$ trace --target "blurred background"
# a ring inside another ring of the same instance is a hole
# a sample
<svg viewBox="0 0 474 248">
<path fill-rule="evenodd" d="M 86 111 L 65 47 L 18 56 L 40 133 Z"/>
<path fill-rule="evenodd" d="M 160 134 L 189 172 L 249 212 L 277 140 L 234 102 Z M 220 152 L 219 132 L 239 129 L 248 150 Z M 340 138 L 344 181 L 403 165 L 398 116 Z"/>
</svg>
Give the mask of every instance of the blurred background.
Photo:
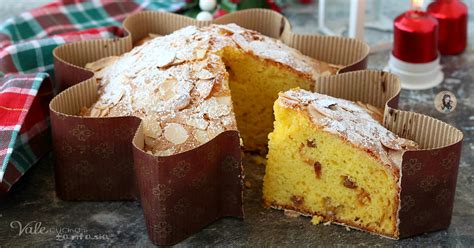
<svg viewBox="0 0 474 248">
<path fill-rule="evenodd" d="M 392 41 L 392 27 L 394 18 L 410 8 L 411 4 L 411 0 L 366 0 L 365 39 L 371 46 L 375 46 Z M 277 0 L 275 2 L 282 6 L 282 11 L 290 20 L 293 26 L 294 32 L 310 34 L 321 33 L 318 24 L 319 0 Z M 350 0 L 326 0 L 325 18 L 326 26 L 337 34 L 347 35 L 350 11 Z M 52 2 L 51 0 L 0 0 L 0 23 L 11 17 L 29 9 L 37 7 Z M 474 14 L 470 12 L 469 19 L 470 24 L 469 32 L 471 36 L 474 31 Z M 474 0 L 464 0 L 471 10 L 474 5 Z M 429 4 L 432 0 L 424 0 L 424 6 Z M 472 47 L 473 43 L 472 38 L 468 45 Z"/>
</svg>

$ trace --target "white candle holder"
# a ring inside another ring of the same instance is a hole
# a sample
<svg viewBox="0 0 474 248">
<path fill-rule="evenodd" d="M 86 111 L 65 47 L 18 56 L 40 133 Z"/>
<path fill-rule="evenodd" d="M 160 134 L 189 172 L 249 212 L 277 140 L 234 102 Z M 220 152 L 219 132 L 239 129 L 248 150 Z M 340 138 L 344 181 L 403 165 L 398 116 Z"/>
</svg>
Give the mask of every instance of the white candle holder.
<svg viewBox="0 0 474 248">
<path fill-rule="evenodd" d="M 403 61 L 397 58 L 390 52 L 390 58 L 387 66 L 385 70 L 393 73 L 400 77 L 401 83 L 401 87 L 404 89 L 415 90 L 419 90 L 428 89 L 434 87 L 438 85 L 443 81 L 444 75 L 441 69 L 440 62 L 440 55 L 434 60 L 430 62 L 426 63 L 411 63 Z"/>
</svg>

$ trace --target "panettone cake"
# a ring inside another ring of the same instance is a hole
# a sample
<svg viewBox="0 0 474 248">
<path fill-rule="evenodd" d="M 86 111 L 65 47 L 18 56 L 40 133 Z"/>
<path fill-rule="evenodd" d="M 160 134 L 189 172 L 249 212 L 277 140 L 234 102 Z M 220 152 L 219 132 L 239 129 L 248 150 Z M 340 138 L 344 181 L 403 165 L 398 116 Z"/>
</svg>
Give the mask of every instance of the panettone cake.
<svg viewBox="0 0 474 248">
<path fill-rule="evenodd" d="M 417 143 L 399 137 L 381 125 L 382 113 L 379 109 L 369 104 L 357 103 L 299 89 L 282 92 L 274 105 L 275 119 L 273 132 L 269 136 L 269 150 L 263 187 L 264 201 L 267 206 L 288 211 L 295 211 L 301 214 L 313 217 L 312 222 L 316 224 L 322 221 L 329 221 L 395 238 L 399 236 L 398 227 L 398 213 L 400 206 L 400 191 L 402 155 L 404 151 L 417 148 Z"/>
<path fill-rule="evenodd" d="M 121 56 L 104 58 L 98 61 L 87 64 L 86 68 L 94 72 L 98 83 L 99 98 L 96 103 L 83 109 L 81 115 L 96 117 L 119 116 L 136 116 L 142 118 L 147 151 L 156 155 L 170 155 L 189 150 L 208 141 L 224 130 L 239 130 L 246 150 L 266 151 L 268 133 L 272 130 L 273 117 L 272 106 L 278 96 L 278 92 L 296 87 L 311 90 L 318 76 L 325 74 L 333 74 L 338 70 L 337 66 L 315 60 L 286 45 L 280 41 L 240 27 L 234 24 L 201 27 L 189 26 L 162 37 L 154 37 Z"/>
</svg>

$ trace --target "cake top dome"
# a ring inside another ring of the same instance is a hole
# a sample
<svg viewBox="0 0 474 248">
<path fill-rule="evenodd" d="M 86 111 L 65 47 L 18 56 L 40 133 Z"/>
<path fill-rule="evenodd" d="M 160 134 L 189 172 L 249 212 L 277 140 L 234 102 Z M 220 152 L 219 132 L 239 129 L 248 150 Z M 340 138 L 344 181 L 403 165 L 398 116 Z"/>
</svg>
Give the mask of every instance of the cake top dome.
<svg viewBox="0 0 474 248">
<path fill-rule="evenodd" d="M 291 69 L 303 77 L 314 80 L 323 73 L 335 72 L 336 67 L 306 56 L 278 40 L 267 37 L 255 31 L 245 29 L 234 24 L 201 27 L 189 26 L 165 36 L 157 37 L 147 41 L 121 56 L 109 57 L 87 64 L 86 68 L 94 72 L 98 83 L 99 99 L 92 107 L 84 111 L 83 115 L 96 117 L 117 116 L 136 116 L 143 119 L 146 136 L 159 140 L 162 135 L 166 142 L 151 142 L 154 150 L 167 151 L 158 154 L 170 154 L 190 149 L 209 140 L 222 131 L 237 129 L 227 80 L 229 76 L 223 58 L 225 48 L 236 49 L 247 54 Z M 187 139 L 191 135 L 195 139 Z"/>
</svg>

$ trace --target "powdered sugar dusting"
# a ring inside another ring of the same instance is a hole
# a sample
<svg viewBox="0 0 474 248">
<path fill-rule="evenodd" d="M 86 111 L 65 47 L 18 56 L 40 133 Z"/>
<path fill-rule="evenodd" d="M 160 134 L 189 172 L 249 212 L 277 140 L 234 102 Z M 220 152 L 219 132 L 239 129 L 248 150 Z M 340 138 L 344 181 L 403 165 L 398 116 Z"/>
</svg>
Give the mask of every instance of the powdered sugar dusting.
<svg viewBox="0 0 474 248">
<path fill-rule="evenodd" d="M 321 94 L 298 89 L 280 93 L 278 103 L 282 106 L 298 109 L 305 111 L 311 119 L 313 123 L 323 127 L 324 130 L 338 135 L 345 138 L 350 142 L 364 149 L 374 152 L 384 163 L 394 165 L 399 168 L 401 161 L 398 157 L 403 154 L 398 151 L 403 151 L 416 148 L 417 144 L 413 141 L 398 137 L 379 123 L 371 113 L 374 112 L 358 104 L 350 101 Z"/>
<path fill-rule="evenodd" d="M 111 57 L 89 64 L 85 67 L 95 72 L 99 88 L 99 99 L 86 114 L 92 116 L 136 116 L 142 118 L 147 117 L 146 134 L 146 148 L 159 156 L 190 150 L 224 131 L 236 129 L 236 123 L 232 108 L 228 83 L 228 75 L 221 57 L 221 50 L 226 47 L 234 47 L 259 57 L 283 64 L 311 78 L 315 78 L 322 72 L 321 68 L 328 70 L 329 66 L 322 67 L 320 62 L 314 60 L 287 46 L 280 41 L 264 36 L 254 31 L 244 29 L 234 24 L 227 24 L 198 28 L 194 26 L 188 26 L 169 35 L 151 39 L 119 57 Z M 155 129 L 161 133 L 153 133 Z"/>
</svg>

